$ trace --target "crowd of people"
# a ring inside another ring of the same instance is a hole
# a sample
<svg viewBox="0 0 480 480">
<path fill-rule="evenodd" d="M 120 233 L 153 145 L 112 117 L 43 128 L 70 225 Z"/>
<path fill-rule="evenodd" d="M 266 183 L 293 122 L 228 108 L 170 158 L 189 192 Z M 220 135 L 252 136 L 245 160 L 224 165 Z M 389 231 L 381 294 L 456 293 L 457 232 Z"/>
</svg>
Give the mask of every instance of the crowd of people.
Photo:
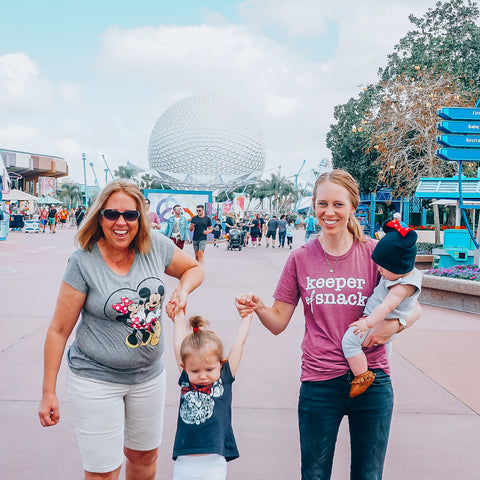
<svg viewBox="0 0 480 480">
<path fill-rule="evenodd" d="M 39 225 L 39 231 L 43 233 L 47 232 L 47 226 L 50 233 L 55 234 L 58 227 L 63 228 L 78 228 L 84 217 L 87 209 L 83 206 L 75 208 L 68 208 L 64 206 L 52 204 L 53 205 L 38 205 L 33 212 L 30 210 L 22 210 L 20 206 L 10 205 L 10 213 L 11 217 L 16 216 L 22 216 L 21 226 L 25 226 L 25 219 L 38 221 Z"/>
<path fill-rule="evenodd" d="M 176 204 L 164 235 L 156 233 L 148 203 L 135 185 L 123 180 L 114 180 L 102 190 L 76 233 L 77 250 L 70 256 L 45 342 L 43 387 L 39 415 L 42 426 L 54 426 L 61 420 L 56 391 L 57 377 L 69 336 L 75 330 L 75 341 L 67 348 L 67 388 L 86 480 L 117 479 L 126 457 L 126 479 L 154 480 L 162 434 L 166 384 L 163 356 L 165 347 L 162 310 L 174 321 L 173 348 L 179 369 L 180 396 L 176 434 L 171 456 L 175 462 L 174 480 L 199 479 L 226 480 L 228 462 L 239 456 L 232 425 L 232 386 L 254 315 L 275 336 L 286 329 L 299 303 L 303 305 L 305 335 L 302 344 L 302 367 L 298 409 L 302 480 L 330 479 L 338 429 L 344 415 L 349 421 L 351 452 L 351 480 L 381 480 L 393 407 L 393 391 L 390 378 L 389 352 L 384 345 L 419 318 L 421 311 L 417 299 L 420 288 L 414 265 L 416 239 L 408 227 L 395 219 L 385 225 L 386 236 L 378 242 L 364 235 L 354 214 L 359 202 L 358 185 L 348 172 L 336 170 L 320 175 L 313 189 L 314 224 L 304 221 L 308 242 L 290 253 L 276 286 L 271 307 L 257 293 L 232 294 L 241 322 L 228 355 L 224 355 L 222 342 L 201 315 L 185 316 L 188 296 L 204 282 L 203 255 L 208 234 L 213 233 L 218 242 L 223 227 L 217 218 L 214 224 L 200 204 L 189 225 L 182 221 L 181 207 Z M 224 221 L 227 236 L 235 227 L 244 231 L 244 239 L 255 248 L 265 239 L 265 247 L 292 247 L 293 219 L 285 214 L 269 217 L 258 214 L 239 219 L 230 213 Z M 175 277 L 179 281 L 168 300 L 164 275 Z M 183 244 L 192 232 L 195 259 L 183 251 Z M 355 345 L 345 345 L 347 335 Z M 310 227 L 318 234 L 311 239 Z"/>
<path fill-rule="evenodd" d="M 229 231 L 233 228 L 240 230 L 242 246 L 255 248 L 261 246 L 264 238 L 265 247 L 293 249 L 293 233 L 295 229 L 305 228 L 305 243 L 309 240 L 311 235 L 319 232 L 318 223 L 312 213 L 305 217 L 288 213 L 270 215 L 262 213 L 246 213 L 242 214 L 231 212 L 221 217 L 216 216 L 212 219 L 205 214 L 205 205 L 198 205 L 196 215 L 189 220 L 185 216 L 182 207 L 178 204 L 172 207 L 171 214 L 163 228 L 158 214 L 151 209 L 150 199 L 145 198 L 144 203 L 151 228 L 158 231 L 163 230 L 163 234 L 171 239 L 179 249 L 183 249 L 186 242 L 193 244 L 196 259 L 202 264 L 208 236 L 212 232 L 213 247 L 218 247 L 222 240 L 228 240 Z M 89 209 L 82 205 L 75 208 L 53 205 L 39 205 L 35 210 L 34 214 L 29 216 L 39 221 L 39 231 L 45 234 L 47 230 L 54 235 L 58 227 L 79 228 Z M 18 209 L 14 213 L 26 214 Z"/>
</svg>

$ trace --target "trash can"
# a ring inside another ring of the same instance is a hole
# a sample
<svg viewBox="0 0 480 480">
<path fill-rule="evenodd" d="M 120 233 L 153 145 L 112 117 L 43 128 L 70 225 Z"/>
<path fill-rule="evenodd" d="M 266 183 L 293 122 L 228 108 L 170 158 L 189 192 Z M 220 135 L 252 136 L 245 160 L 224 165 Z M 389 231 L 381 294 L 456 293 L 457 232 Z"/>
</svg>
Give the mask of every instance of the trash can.
<svg viewBox="0 0 480 480">
<path fill-rule="evenodd" d="M 438 264 L 438 268 L 446 268 L 458 265 L 469 264 L 474 264 L 474 259 L 475 247 L 468 231 L 461 229 L 449 229 L 444 231 L 444 241 L 443 248 L 433 249 L 432 253 L 440 257 Z"/>
</svg>

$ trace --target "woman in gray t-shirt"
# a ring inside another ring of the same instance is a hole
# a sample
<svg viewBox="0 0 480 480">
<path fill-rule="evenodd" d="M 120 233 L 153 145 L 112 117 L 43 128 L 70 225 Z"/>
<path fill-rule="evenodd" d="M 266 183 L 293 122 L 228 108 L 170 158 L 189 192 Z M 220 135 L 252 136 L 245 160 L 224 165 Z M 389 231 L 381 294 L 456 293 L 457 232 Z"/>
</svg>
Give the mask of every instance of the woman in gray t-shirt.
<svg viewBox="0 0 480 480">
<path fill-rule="evenodd" d="M 161 311 L 165 296 L 164 274 L 178 278 L 179 282 L 170 298 L 177 309 L 185 306 L 188 295 L 203 281 L 204 273 L 200 264 L 161 235 L 151 234 L 143 196 L 137 186 L 124 180 L 114 180 L 100 194 L 77 232 L 76 239 L 81 248 L 71 255 L 62 282 L 56 307 L 45 342 L 43 393 L 39 411 L 42 426 L 52 426 L 59 422 L 59 409 L 55 391 L 58 373 L 67 340 L 76 325 L 75 340 L 67 352 L 68 370 L 67 386 L 86 479 L 96 478 L 100 472 L 104 478 L 117 478 L 125 454 L 127 461 L 127 480 L 133 471 L 140 478 L 154 478 L 163 423 L 165 380 L 163 358 L 164 344 Z"/>
</svg>

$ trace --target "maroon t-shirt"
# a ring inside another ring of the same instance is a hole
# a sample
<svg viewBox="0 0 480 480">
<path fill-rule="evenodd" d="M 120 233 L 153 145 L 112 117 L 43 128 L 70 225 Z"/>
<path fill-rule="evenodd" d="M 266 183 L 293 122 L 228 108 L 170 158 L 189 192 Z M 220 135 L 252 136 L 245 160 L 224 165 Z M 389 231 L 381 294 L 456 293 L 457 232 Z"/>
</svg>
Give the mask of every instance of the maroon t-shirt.
<svg viewBox="0 0 480 480">
<path fill-rule="evenodd" d="M 274 294 L 274 298 L 285 303 L 296 305 L 302 300 L 305 318 L 305 332 L 302 344 L 302 381 L 322 381 L 344 375 L 349 369 L 341 347 L 342 338 L 349 325 L 362 316 L 366 301 L 373 291 L 379 280 L 378 266 L 369 258 L 377 242 L 369 238 L 366 243 L 355 242 L 347 253 L 339 257 L 333 257 L 327 254 L 328 263 L 318 238 L 314 238 L 306 244 L 292 252 L 285 265 Z M 390 375 L 389 363 L 384 346 L 365 349 L 369 368 L 380 368 Z"/>
</svg>

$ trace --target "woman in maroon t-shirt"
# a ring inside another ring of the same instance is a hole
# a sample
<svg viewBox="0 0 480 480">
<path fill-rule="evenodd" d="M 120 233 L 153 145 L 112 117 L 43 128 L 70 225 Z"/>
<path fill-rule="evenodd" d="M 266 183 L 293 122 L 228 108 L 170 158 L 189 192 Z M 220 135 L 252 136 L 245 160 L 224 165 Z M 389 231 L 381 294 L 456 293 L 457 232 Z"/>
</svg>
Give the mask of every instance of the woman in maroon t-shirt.
<svg viewBox="0 0 480 480">
<path fill-rule="evenodd" d="M 363 305 L 378 281 L 378 271 L 370 256 L 375 241 L 365 237 L 354 214 L 359 202 L 358 185 L 351 175 L 341 169 L 322 174 L 317 180 L 313 192 L 313 206 L 322 233 L 290 255 L 276 289 L 273 306 L 269 308 L 257 294 L 243 294 L 236 297 L 237 308 L 242 316 L 254 311 L 266 328 L 278 335 L 288 326 L 299 300 L 302 299 L 306 323 L 303 343 L 302 378 L 298 408 L 302 469 L 302 479 L 330 479 L 336 440 L 341 419 L 348 415 L 352 456 L 351 479 L 381 479 L 388 440 L 393 404 L 393 396 L 388 364 L 383 345 L 401 327 L 396 321 L 383 321 L 373 329 L 365 341 L 366 354 L 376 373 L 375 381 L 366 392 L 354 399 L 349 396 L 352 375 L 342 354 L 341 339 L 348 326 L 362 315 Z M 419 305 L 406 321 L 408 326 L 419 318 L 420 309 Z"/>
</svg>

